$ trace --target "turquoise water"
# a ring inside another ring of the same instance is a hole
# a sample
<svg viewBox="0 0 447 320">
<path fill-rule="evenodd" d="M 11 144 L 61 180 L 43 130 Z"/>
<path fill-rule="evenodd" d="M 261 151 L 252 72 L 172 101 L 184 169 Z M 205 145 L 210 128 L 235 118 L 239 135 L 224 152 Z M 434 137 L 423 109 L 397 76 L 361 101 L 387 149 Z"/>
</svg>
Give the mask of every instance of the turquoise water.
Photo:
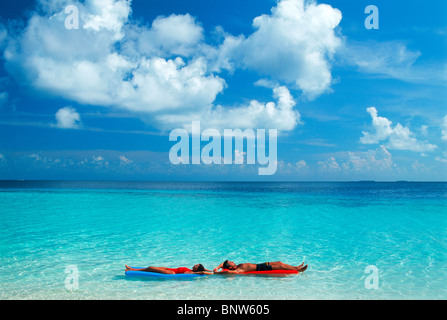
<svg viewBox="0 0 447 320">
<path fill-rule="evenodd" d="M 4 182 L 0 183 L 0 257 L 0 299 L 447 299 L 447 258 L 447 183 L 229 183 L 67 182 Z M 240 262 L 280 261 L 297 265 L 304 261 L 310 266 L 305 273 L 286 277 L 241 276 L 237 277 L 213 276 L 181 281 L 128 279 L 124 275 L 124 265 L 179 267 L 201 263 L 211 270 L 225 259 Z M 67 267 L 77 269 L 77 287 L 66 286 Z M 371 283 L 370 273 L 364 271 L 369 266 L 377 267 L 376 287 L 368 289 L 367 283 Z"/>
</svg>

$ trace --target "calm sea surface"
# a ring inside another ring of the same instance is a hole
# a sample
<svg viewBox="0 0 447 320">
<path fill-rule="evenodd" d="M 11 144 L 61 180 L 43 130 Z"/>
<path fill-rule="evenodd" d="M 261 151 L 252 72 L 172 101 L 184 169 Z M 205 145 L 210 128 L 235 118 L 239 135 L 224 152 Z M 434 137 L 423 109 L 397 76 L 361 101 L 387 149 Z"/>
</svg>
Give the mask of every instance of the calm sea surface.
<svg viewBox="0 0 447 320">
<path fill-rule="evenodd" d="M 347 183 L 288 183 L 208 182 L 199 183 L 177 182 L 96 182 L 0 181 L 0 299 L 447 299 L 447 183 L 396 182 L 392 183 L 357 182 Z M 151 280 L 129 279 L 124 276 L 124 264 L 139 266 L 191 267 L 198 262 L 210 270 L 226 259 L 239 263 L 246 262 L 259 263 L 279 260 L 296 266 L 304 261 L 310 266 L 305 273 L 286 277 L 232 276 L 213 276 L 184 280 Z"/>
</svg>

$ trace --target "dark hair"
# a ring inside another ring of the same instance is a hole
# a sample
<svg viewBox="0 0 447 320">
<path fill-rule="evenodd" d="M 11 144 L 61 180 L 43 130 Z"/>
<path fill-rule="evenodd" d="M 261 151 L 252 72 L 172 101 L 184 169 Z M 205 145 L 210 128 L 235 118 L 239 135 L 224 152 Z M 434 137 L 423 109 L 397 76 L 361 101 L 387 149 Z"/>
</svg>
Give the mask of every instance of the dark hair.
<svg viewBox="0 0 447 320">
<path fill-rule="evenodd" d="M 200 271 L 205 271 L 205 269 L 203 265 L 201 264 L 199 264 L 197 270 Z"/>
<path fill-rule="evenodd" d="M 228 264 L 228 260 L 225 260 L 223 264 L 223 268 L 225 269 L 229 269 L 230 267 L 229 262 Z"/>
</svg>

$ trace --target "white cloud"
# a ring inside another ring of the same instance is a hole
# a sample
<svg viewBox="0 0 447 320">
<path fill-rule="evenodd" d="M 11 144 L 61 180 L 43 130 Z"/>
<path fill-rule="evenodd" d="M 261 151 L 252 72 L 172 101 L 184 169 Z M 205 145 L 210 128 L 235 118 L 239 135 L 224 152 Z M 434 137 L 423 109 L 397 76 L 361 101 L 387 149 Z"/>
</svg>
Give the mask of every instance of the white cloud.
<svg viewBox="0 0 447 320">
<path fill-rule="evenodd" d="M 387 150 L 385 146 L 382 145 L 375 149 L 364 151 L 355 151 L 339 152 L 325 160 L 317 162 L 317 168 L 320 173 L 342 173 L 347 176 L 358 178 L 365 174 L 373 174 L 376 176 L 380 176 L 386 173 L 391 173 L 393 169 L 397 168 L 396 164 L 393 162 L 391 153 Z"/>
<path fill-rule="evenodd" d="M 79 113 L 76 112 L 76 110 L 70 107 L 65 107 L 58 110 L 55 115 L 56 121 L 56 127 L 64 129 L 75 129 L 80 127 L 80 117 Z"/>
<path fill-rule="evenodd" d="M 286 87 L 278 87 L 273 89 L 273 94 L 277 102 L 271 102 L 263 103 L 253 99 L 249 104 L 235 107 L 224 107 L 219 105 L 212 109 L 201 113 L 181 115 L 167 115 L 156 117 L 162 123 L 170 123 L 180 125 L 185 124 L 183 128 L 188 129 L 191 123 L 186 122 L 190 119 L 202 119 L 203 123 L 201 123 L 202 127 L 219 129 L 232 128 L 239 128 L 243 129 L 250 128 L 259 128 L 285 130 L 291 130 L 300 123 L 300 113 L 294 109 L 295 102 L 289 91 Z"/>
<path fill-rule="evenodd" d="M 386 118 L 382 117 L 378 117 L 377 111 L 375 107 L 371 107 L 366 110 L 371 115 L 372 119 L 373 126 L 375 130 L 375 134 L 366 133 L 368 132 L 363 132 L 363 137 L 361 137 L 360 142 L 366 144 L 371 144 L 378 143 L 383 140 L 387 139 L 392 133 L 393 129 L 391 128 L 392 122 Z"/>
<path fill-rule="evenodd" d="M 91 29 L 95 31 L 98 31 L 102 29 L 113 32 L 115 40 L 121 39 L 124 35 L 122 30 L 124 25 L 128 20 L 128 17 L 131 11 L 130 2 L 111 0 L 95 0 L 87 3 L 88 9 L 90 13 L 87 14 L 87 18 L 82 27 L 87 30 Z"/>
<path fill-rule="evenodd" d="M 443 119 L 442 127 L 441 125 L 442 131 L 441 130 L 442 137 L 441 135 L 442 140 L 447 140 L 447 115 L 445 115 Z"/>
<path fill-rule="evenodd" d="M 104 161 L 104 158 L 101 156 L 92 156 L 92 162 L 99 162 Z"/>
<path fill-rule="evenodd" d="M 288 166 L 290 169 L 288 175 L 292 175 L 295 173 L 302 177 L 311 175 L 312 173 L 311 167 L 308 164 L 305 160 L 300 160 L 295 163 L 296 164 L 291 163 L 290 162 Z M 282 173 L 280 169 L 278 173 Z M 278 168 L 281 169 L 281 168 L 282 167 Z"/>
<path fill-rule="evenodd" d="M 443 151 L 442 154 L 442 156 L 439 156 L 435 157 L 435 160 L 440 162 L 443 163 L 447 163 L 447 151 Z"/>
<path fill-rule="evenodd" d="M 122 154 L 119 158 L 121 162 L 122 163 L 127 165 L 129 164 L 133 164 L 131 163 L 135 162 L 129 159 L 123 155 Z"/>
<path fill-rule="evenodd" d="M 139 114 L 149 115 L 155 126 L 165 129 L 188 125 L 193 119 L 209 122 L 218 127 L 236 122 L 241 127 L 257 127 L 264 125 L 282 130 L 291 130 L 300 123 L 299 113 L 293 110 L 295 103 L 286 85 L 300 90 L 309 97 L 314 97 L 329 90 L 332 80 L 329 60 L 341 43 L 334 30 L 342 19 L 340 11 L 329 6 L 301 0 L 283 0 L 278 2 L 269 15 L 263 15 L 254 19 L 253 25 L 256 29 L 249 37 L 224 34 L 222 45 L 214 47 L 205 43 L 203 27 L 190 14 L 174 14 L 155 18 L 150 26 L 130 19 L 131 2 L 124 0 L 89 0 L 73 3 L 63 0 L 39 0 L 40 9 L 31 14 L 22 34 L 9 42 L 4 54 L 7 70 L 22 82 L 26 82 L 39 89 L 82 104 L 121 108 Z M 267 77 L 264 81 L 273 89 L 277 104 L 273 102 L 264 103 L 254 100 L 247 106 L 237 106 L 236 102 L 226 106 L 215 106 L 216 97 L 224 91 L 226 83 L 219 73 L 221 69 L 249 68 Z M 67 4 L 77 5 L 80 16 L 79 30 L 67 29 L 64 22 L 68 15 L 63 10 Z"/>
<path fill-rule="evenodd" d="M 271 15 L 263 15 L 256 17 L 253 21 L 253 26 L 256 30 L 246 38 L 242 36 L 238 37 L 227 36 L 221 48 L 227 55 L 225 62 L 231 61 L 234 65 L 240 60 L 245 67 L 292 85 L 300 89 L 308 96 L 314 97 L 323 93 L 328 90 L 332 82 L 329 60 L 341 44 L 341 40 L 334 31 L 340 22 L 342 17 L 341 12 L 325 4 L 318 4 L 301 0 L 284 0 L 278 2 L 277 6 L 272 8 Z"/>
<path fill-rule="evenodd" d="M 307 166 L 307 164 L 305 160 L 301 160 L 299 161 L 295 163 L 297 164 L 295 164 L 297 168 L 301 169 L 302 168 L 306 168 Z"/>
<path fill-rule="evenodd" d="M 323 172 L 329 172 L 340 171 L 341 169 L 341 167 L 335 157 L 331 157 L 326 160 L 322 161 L 318 161 L 317 163 L 319 167 L 319 170 Z"/>
<path fill-rule="evenodd" d="M 253 84 L 256 86 L 268 88 L 274 88 L 278 86 L 279 86 L 277 81 L 275 81 L 268 79 L 259 79 Z"/>
<path fill-rule="evenodd" d="M 446 66 L 445 62 L 431 62 L 417 61 L 422 54 L 417 50 L 410 49 L 407 44 L 401 41 L 384 41 L 386 42 L 370 41 L 358 42 L 350 40 L 345 40 L 343 45 L 337 52 L 337 60 L 342 63 L 351 66 L 357 67 L 358 71 L 367 74 L 377 77 L 392 78 L 411 83 L 432 83 L 438 85 L 445 85 L 447 78 Z"/>
<path fill-rule="evenodd" d="M 373 133 L 362 131 L 363 135 L 360 139 L 361 144 L 377 144 L 383 141 L 387 141 L 385 146 L 390 149 L 402 150 L 406 150 L 418 152 L 426 152 L 433 151 L 438 147 L 425 141 L 420 141 L 413 137 L 413 134 L 409 128 L 403 126 L 399 123 L 393 127 L 392 122 L 386 118 L 378 116 L 378 113 L 375 107 L 371 107 L 366 110 L 371 115 L 372 123 L 374 129 Z"/>
<path fill-rule="evenodd" d="M 345 41 L 342 51 L 340 49 L 341 57 L 346 63 L 357 66 L 361 72 L 385 75 L 390 77 L 399 78 L 404 78 L 410 68 L 422 53 L 409 50 L 405 44 L 397 41 L 381 42 L 372 41 L 364 42 Z"/>
<path fill-rule="evenodd" d="M 379 148 L 374 150 L 370 150 L 363 152 L 348 152 L 349 157 L 347 161 L 344 163 L 344 167 L 355 171 L 359 171 L 363 172 L 367 171 L 384 170 L 392 169 L 394 164 L 392 160 L 392 155 L 383 145 Z"/>
<path fill-rule="evenodd" d="M 201 56 L 186 61 L 180 57 L 168 58 L 160 56 L 164 53 L 169 56 L 185 51 L 187 46 L 196 44 L 201 38 L 202 30 L 189 15 L 159 18 L 155 20 L 151 29 L 127 21 L 130 10 L 130 1 L 89 0 L 84 4 L 77 3 L 80 14 L 80 30 L 67 30 L 64 21 L 67 16 L 63 10 L 55 13 L 50 17 L 34 14 L 30 19 L 23 35 L 6 49 L 7 68 L 19 78 L 23 76 L 35 87 L 80 103 L 123 108 L 134 112 L 154 114 L 176 114 L 210 107 L 218 94 L 224 89 L 225 81 L 207 71 L 207 61 Z M 143 46 L 155 39 L 158 53 Z"/>
<path fill-rule="evenodd" d="M 30 155 L 28 156 L 36 161 L 38 161 L 42 160 L 42 157 L 38 154 L 34 153 Z"/>
<path fill-rule="evenodd" d="M 443 163 L 447 163 L 447 158 L 445 154 L 444 157 L 445 158 L 443 158 L 439 156 L 435 157 L 435 160 Z"/>
<path fill-rule="evenodd" d="M 186 56 L 193 54 L 198 45 L 203 39 L 203 29 L 196 21 L 193 17 L 188 14 L 182 15 L 177 15 L 173 14 L 167 17 L 158 17 L 152 22 L 152 29 L 144 31 L 147 33 L 140 37 L 139 36 L 140 46 L 144 46 L 148 49 L 159 54 L 164 51 L 165 53 Z"/>
</svg>

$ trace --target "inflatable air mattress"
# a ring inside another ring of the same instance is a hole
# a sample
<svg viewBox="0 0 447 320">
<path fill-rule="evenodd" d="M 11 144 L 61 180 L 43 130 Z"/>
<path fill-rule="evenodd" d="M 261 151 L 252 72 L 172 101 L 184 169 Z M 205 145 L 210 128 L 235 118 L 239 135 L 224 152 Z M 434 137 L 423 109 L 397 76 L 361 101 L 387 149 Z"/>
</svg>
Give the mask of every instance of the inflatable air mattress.
<svg viewBox="0 0 447 320">
<path fill-rule="evenodd" d="M 187 274 L 189 273 L 181 274 L 165 274 L 152 272 L 138 271 L 127 271 L 126 270 L 125 275 L 129 277 L 137 277 L 154 278 L 175 279 L 183 279 L 194 278 L 204 276 L 203 274 Z M 139 269 L 144 269 L 142 268 L 136 267 L 132 267 L 132 268 Z"/>
<path fill-rule="evenodd" d="M 230 275 L 239 274 L 243 275 L 250 274 L 258 274 L 262 275 L 277 274 L 277 275 L 284 274 L 298 274 L 299 272 L 295 270 L 270 270 L 266 271 L 254 271 L 239 273 L 222 273 L 225 274 L 232 274 Z M 227 269 L 223 269 L 222 271 L 228 271 Z"/>
</svg>

